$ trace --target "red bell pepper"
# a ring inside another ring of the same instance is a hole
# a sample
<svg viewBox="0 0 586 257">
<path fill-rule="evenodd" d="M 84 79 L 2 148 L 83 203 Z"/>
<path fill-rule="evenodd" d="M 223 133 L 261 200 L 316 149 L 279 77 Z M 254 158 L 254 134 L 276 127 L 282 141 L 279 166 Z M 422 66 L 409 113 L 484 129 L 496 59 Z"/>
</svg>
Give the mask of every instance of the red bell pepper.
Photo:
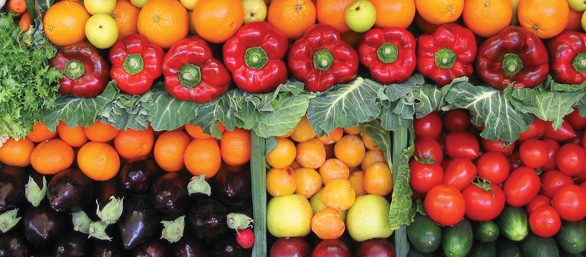
<svg viewBox="0 0 586 257">
<path fill-rule="evenodd" d="M 471 76 L 474 71 L 473 63 L 476 57 L 477 49 L 476 39 L 474 33 L 470 30 L 462 26 L 455 23 L 448 23 L 440 25 L 432 34 L 423 34 L 418 38 L 417 47 L 417 70 L 424 76 L 431 79 L 441 87 L 450 83 L 453 79 L 464 76 Z"/>
<path fill-rule="evenodd" d="M 131 34 L 113 45 L 109 52 L 109 59 L 111 63 L 110 75 L 112 79 L 116 81 L 118 88 L 123 92 L 133 95 L 138 95 L 146 93 L 151 87 L 154 80 L 162 74 L 162 60 L 165 54 L 163 49 L 158 45 L 149 43 L 145 36 L 138 34 Z"/>
<path fill-rule="evenodd" d="M 351 45 L 342 40 L 338 30 L 328 25 L 322 24 L 315 24 L 310 27 L 301 38 L 297 39 L 292 45 L 288 54 L 288 67 L 293 77 L 304 83 L 307 91 L 325 91 L 337 83 L 347 83 L 356 78 L 359 66 L 359 60 L 357 52 Z"/>
<path fill-rule="evenodd" d="M 240 28 L 236 35 L 227 40 L 223 47 L 223 54 L 224 64 L 228 70 L 232 73 L 232 78 L 236 85 L 244 91 L 251 93 L 256 93 L 269 92 L 275 90 L 280 84 L 285 83 L 288 77 L 288 71 L 284 58 L 288 49 L 288 39 L 286 35 L 275 29 L 268 22 L 252 22 L 246 24 Z"/>
<path fill-rule="evenodd" d="M 50 61 L 50 66 L 55 67 L 64 74 L 59 83 L 59 92 L 63 94 L 72 94 L 78 97 L 92 98 L 97 96 L 103 92 L 109 81 L 109 66 L 104 58 L 103 59 L 96 48 L 86 41 L 82 41 L 74 44 L 62 47 Z"/>
<path fill-rule="evenodd" d="M 371 75 L 375 81 L 384 84 L 389 84 L 402 82 L 408 79 L 412 74 L 416 67 L 416 41 L 413 35 L 405 29 L 397 27 L 390 27 L 384 29 L 374 28 L 365 33 L 359 43 L 357 48 L 361 63 L 369 69 Z"/>
<path fill-rule="evenodd" d="M 166 53 L 163 60 L 163 73 L 166 88 L 172 96 L 180 100 L 202 103 L 211 101 L 219 97 L 229 89 L 231 82 L 231 75 L 222 62 L 214 57 L 208 44 L 201 38 L 197 36 L 190 36 L 174 43 Z"/>
<path fill-rule="evenodd" d="M 550 40 L 547 46 L 550 59 L 550 66 L 551 74 L 554 80 L 560 83 L 569 84 L 580 84 L 586 80 L 586 33 L 574 31 L 565 31 Z"/>
<path fill-rule="evenodd" d="M 543 82 L 549 73 L 548 54 L 545 46 L 539 37 L 522 27 L 518 26 L 508 26 L 496 35 L 489 38 L 479 46 L 479 53 L 476 65 L 478 75 L 483 81 L 496 88 L 503 89 L 512 84 L 514 88 L 532 88 Z"/>
</svg>

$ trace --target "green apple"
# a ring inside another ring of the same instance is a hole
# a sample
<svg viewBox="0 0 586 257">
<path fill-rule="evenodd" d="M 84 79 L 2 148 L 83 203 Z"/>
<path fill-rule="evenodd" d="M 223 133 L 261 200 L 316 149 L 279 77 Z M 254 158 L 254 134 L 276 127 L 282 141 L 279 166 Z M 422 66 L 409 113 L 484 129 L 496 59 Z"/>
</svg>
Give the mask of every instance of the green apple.
<svg viewBox="0 0 586 257">
<path fill-rule="evenodd" d="M 311 230 L 311 220 L 313 216 L 311 205 L 307 199 L 303 195 L 297 194 L 291 194 L 289 195 L 277 196 L 270 199 L 267 205 L 267 229 L 274 237 L 302 237 L 308 235 Z"/>
<path fill-rule="evenodd" d="M 115 8 L 116 4 L 116 0 L 84 0 L 83 3 L 86 10 L 92 15 L 101 13 L 106 14 L 111 14 Z"/>
<path fill-rule="evenodd" d="M 367 31 L 372 28 L 375 23 L 376 19 L 376 10 L 374 5 L 370 1 L 366 0 L 356 0 L 347 7 L 345 11 L 345 19 L 346 23 L 350 29 L 356 32 L 363 32 Z"/>
<path fill-rule="evenodd" d="M 263 21 L 266 19 L 267 13 L 267 6 L 264 1 L 265 0 L 242 0 L 242 2 L 244 9 L 244 22 L 245 24 L 251 22 L 259 21 Z"/>
<path fill-rule="evenodd" d="M 319 191 L 314 194 L 309 200 L 310 204 L 312 208 L 312 211 L 314 215 L 319 211 L 327 207 L 323 202 L 321 199 L 321 195 L 323 190 L 323 186 Z M 347 214 L 347 210 L 340 210 L 340 215 L 345 222 Z"/>
<path fill-rule="evenodd" d="M 193 10 L 195 6 L 198 1 L 199 0 L 179 0 L 182 5 L 189 11 L 191 11 Z"/>
<path fill-rule="evenodd" d="M 581 21 L 581 23 L 582 29 L 586 31 L 586 11 L 585 11 L 582 16 Z"/>
<path fill-rule="evenodd" d="M 149 1 L 147 0 L 130 0 L 131 3 L 138 8 L 140 8 Z"/>
<path fill-rule="evenodd" d="M 90 17 L 87 21 L 85 25 L 85 33 L 88 40 L 94 46 L 99 49 L 105 49 L 110 47 L 117 41 L 119 33 L 118 26 L 115 20 L 111 15 L 107 14 L 95 14 Z"/>
<path fill-rule="evenodd" d="M 583 0 L 568 0 L 569 7 L 574 10 L 577 11 L 582 12 L 586 10 L 586 2 Z"/>
<path fill-rule="evenodd" d="M 390 204 L 385 197 L 377 195 L 362 195 L 357 197 L 353 206 L 348 211 L 346 219 L 346 227 L 349 234 L 355 241 L 360 242 L 374 238 L 387 238 L 394 232 L 390 227 L 388 217 Z"/>
</svg>

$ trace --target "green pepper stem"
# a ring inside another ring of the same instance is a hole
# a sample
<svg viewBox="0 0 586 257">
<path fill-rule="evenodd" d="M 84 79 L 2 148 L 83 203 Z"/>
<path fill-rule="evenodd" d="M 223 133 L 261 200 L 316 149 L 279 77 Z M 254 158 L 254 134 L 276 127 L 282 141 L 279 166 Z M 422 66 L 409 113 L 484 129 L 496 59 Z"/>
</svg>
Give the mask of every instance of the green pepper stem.
<svg viewBox="0 0 586 257">
<path fill-rule="evenodd" d="M 586 53 L 585 53 L 581 52 L 583 53 L 578 53 L 574 59 L 572 65 L 575 70 L 581 73 L 582 73 L 586 72 Z"/>
<path fill-rule="evenodd" d="M 64 69 L 64 75 L 73 80 L 74 80 L 80 77 L 85 73 L 85 69 L 83 64 L 80 60 L 74 59 L 66 62 Z"/>
<path fill-rule="evenodd" d="M 391 63 L 397 60 L 398 56 L 398 49 L 396 45 L 386 42 L 379 47 L 377 51 L 377 55 L 380 61 L 384 63 Z"/>
<path fill-rule="evenodd" d="M 315 68 L 321 71 L 327 71 L 333 64 L 334 60 L 333 56 L 329 50 L 327 49 L 323 49 L 315 52 L 313 56 L 313 64 Z"/>
<path fill-rule="evenodd" d="M 521 59 L 517 54 L 511 53 L 507 53 L 504 57 L 502 63 L 502 68 L 506 73 L 510 75 L 514 75 L 518 73 L 523 67 L 523 64 Z"/>
<path fill-rule="evenodd" d="M 200 67 L 196 65 L 189 63 L 183 65 L 180 69 L 178 74 L 179 78 L 180 81 L 183 86 L 187 88 L 192 88 L 196 86 L 201 80 L 201 74 Z"/>
<path fill-rule="evenodd" d="M 246 50 L 244 57 L 245 62 L 247 66 L 253 69 L 258 70 L 262 69 L 265 66 L 269 59 L 267 53 L 262 47 L 258 46 L 256 47 L 251 47 L 247 49 Z"/>
<path fill-rule="evenodd" d="M 123 67 L 126 72 L 132 75 L 136 74 L 140 72 L 144 69 L 144 61 L 141 55 L 139 54 L 130 54 L 125 57 L 123 64 Z"/>
<path fill-rule="evenodd" d="M 449 69 L 453 66 L 457 59 L 457 57 L 456 53 L 452 50 L 444 47 L 436 52 L 435 55 L 435 61 L 437 66 L 444 69 Z"/>
</svg>

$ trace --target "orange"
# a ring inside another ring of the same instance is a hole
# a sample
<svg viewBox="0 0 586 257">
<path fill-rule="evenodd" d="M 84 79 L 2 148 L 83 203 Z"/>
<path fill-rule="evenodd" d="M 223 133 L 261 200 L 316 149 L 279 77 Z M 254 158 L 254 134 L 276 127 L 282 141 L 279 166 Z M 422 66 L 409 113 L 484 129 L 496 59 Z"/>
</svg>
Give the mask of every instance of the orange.
<svg viewBox="0 0 586 257">
<path fill-rule="evenodd" d="M 9 138 L 0 148 L 0 162 L 5 164 L 9 166 L 26 167 L 30 164 L 30 157 L 32 152 L 35 147 L 33 142 L 25 138 L 18 140 L 12 139 L 14 138 Z"/>
<path fill-rule="evenodd" d="M 72 147 L 58 138 L 54 138 L 38 143 L 31 153 L 30 162 L 33 169 L 42 174 L 47 175 L 54 174 L 62 170 L 69 168 L 74 163 L 74 151 Z"/>
<path fill-rule="evenodd" d="M 113 140 L 119 132 L 120 130 L 116 128 L 111 124 L 103 123 L 97 119 L 94 124 L 84 128 L 84 132 L 89 140 L 95 142 L 107 142 Z"/>
<path fill-rule="evenodd" d="M 244 21 L 244 8 L 241 0 L 224 0 L 220 1 L 214 0 L 198 0 L 194 7 L 192 14 L 192 21 L 197 34 L 207 41 L 214 43 L 222 43 L 237 33 Z"/>
<path fill-rule="evenodd" d="M 582 12 L 576 11 L 571 8 L 570 8 L 567 25 L 566 26 L 564 30 L 577 31 L 582 31 L 581 20 L 582 16 L 584 12 Z"/>
<path fill-rule="evenodd" d="M 154 133 L 153 129 L 149 127 L 148 129 L 134 130 L 129 128 L 125 130 L 119 132 L 114 139 L 114 146 L 116 150 L 121 157 L 131 161 L 134 160 L 146 158 L 152 150 L 154 145 Z"/>
<path fill-rule="evenodd" d="M 414 0 L 395 0 L 391 1 L 387 0 L 369 0 L 375 7 L 377 15 L 376 20 L 374 26 L 378 28 L 396 27 L 407 28 L 413 22 L 416 11 Z"/>
<path fill-rule="evenodd" d="M 81 147 L 77 155 L 77 163 L 80 170 L 89 178 L 96 181 L 105 181 L 115 177 L 120 169 L 120 158 L 114 147 L 107 143 L 88 142 Z"/>
<path fill-rule="evenodd" d="M 326 160 L 326 155 L 323 143 L 317 139 L 313 138 L 306 141 L 296 144 L 296 156 L 295 160 L 303 167 L 315 169 L 319 168 Z"/>
<path fill-rule="evenodd" d="M 415 0 L 416 9 L 423 19 L 433 24 L 441 24 L 445 23 L 454 22 L 460 17 L 463 11 L 464 4 L 464 0 Z"/>
<path fill-rule="evenodd" d="M 148 40 L 150 42 L 158 45 L 165 49 L 170 48 L 172 44 L 186 37 L 189 31 L 189 18 L 187 10 L 179 1 L 159 0 L 150 0 L 145 4 L 143 5 L 139 12 L 137 20 L 137 29 L 138 33 L 144 35 Z"/>
<path fill-rule="evenodd" d="M 332 208 L 324 208 L 316 213 L 312 218 L 311 223 L 311 228 L 315 235 L 322 239 L 336 239 L 340 237 L 344 233 L 345 229 L 345 223 L 339 211 Z"/>
<path fill-rule="evenodd" d="M 226 164 L 234 166 L 238 166 L 243 165 L 250 161 L 251 155 L 252 146 L 251 135 L 251 131 L 236 127 L 233 131 L 226 130 L 222 135 L 220 142 L 221 155 L 222 159 Z"/>
<path fill-rule="evenodd" d="M 360 126 L 352 126 L 354 127 L 344 128 L 344 133 L 347 134 L 356 135 L 360 134 L 361 130 Z"/>
<path fill-rule="evenodd" d="M 322 182 L 320 174 L 314 169 L 306 168 L 301 167 L 294 170 L 296 174 L 297 182 L 297 186 L 295 192 L 296 194 L 300 194 L 306 197 L 306 198 L 310 198 L 322 188 Z"/>
<path fill-rule="evenodd" d="M 366 149 L 371 150 L 376 149 L 380 149 L 376 142 L 374 140 L 367 131 L 364 131 L 364 132 L 361 137 L 362 140 Z"/>
<path fill-rule="evenodd" d="M 291 135 L 290 136 L 291 139 L 296 142 L 302 142 L 310 139 L 316 137 L 315 131 L 308 120 L 306 116 L 303 116 L 296 126 L 293 130 Z"/>
<path fill-rule="evenodd" d="M 360 165 L 365 157 L 366 149 L 359 135 L 345 135 L 335 144 L 334 149 L 335 156 L 343 162 L 350 168 L 356 167 Z"/>
<path fill-rule="evenodd" d="M 202 127 L 198 125 L 193 125 L 188 123 L 184 125 L 184 127 L 187 133 L 192 137 L 198 139 L 208 139 L 213 137 L 211 135 L 204 132 Z M 223 133 L 226 129 L 224 125 L 220 122 L 218 122 L 218 128 L 220 133 Z"/>
<path fill-rule="evenodd" d="M 347 210 L 355 203 L 356 194 L 351 184 L 348 179 L 340 178 L 331 182 L 324 186 L 321 196 L 323 203 L 328 207 L 333 208 L 337 210 Z"/>
<path fill-rule="evenodd" d="M 345 14 L 346 8 L 355 0 L 316 0 L 315 4 L 317 15 L 317 23 L 329 25 L 337 29 L 340 33 L 344 33 L 350 31 L 350 29 L 346 23 L 345 18 Z"/>
<path fill-rule="evenodd" d="M 513 7 L 510 0 L 466 0 L 464 6 L 462 15 L 465 25 L 478 36 L 487 38 L 495 35 L 510 24 L 513 16 Z"/>
<path fill-rule="evenodd" d="M 344 133 L 344 129 L 341 127 L 340 127 L 333 130 L 329 133 L 325 135 L 319 136 L 316 137 L 325 145 L 327 145 L 332 144 L 336 142 L 342 137 Z"/>
<path fill-rule="evenodd" d="M 393 175 L 390 168 L 386 163 L 382 162 L 375 162 L 368 167 L 365 171 L 364 178 L 364 187 L 367 193 L 370 194 L 385 196 L 391 192 L 393 188 Z"/>
<path fill-rule="evenodd" d="M 266 174 L 266 184 L 267 192 L 272 196 L 278 196 L 289 195 L 295 193 L 297 186 L 297 176 L 295 171 L 289 167 L 284 168 L 271 168 Z"/>
<path fill-rule="evenodd" d="M 86 39 L 85 30 L 85 22 L 89 19 L 90 15 L 81 3 L 74 1 L 59 1 L 49 7 L 43 17 L 44 33 L 50 42 L 58 46 L 67 46 L 82 41 Z"/>
<path fill-rule="evenodd" d="M 296 152 L 296 147 L 294 143 L 290 139 L 286 138 L 277 138 L 277 144 L 274 149 L 267 153 L 265 157 L 267 162 L 270 167 L 277 168 L 284 168 L 289 166 L 295 160 Z"/>
<path fill-rule="evenodd" d="M 569 3 L 565 0 L 520 0 L 518 7 L 518 20 L 520 25 L 535 34 L 540 38 L 545 39 L 551 38 L 557 35 L 563 31 L 567 25 L 569 14 Z"/>
<path fill-rule="evenodd" d="M 185 166 L 189 172 L 196 176 L 204 174 L 206 178 L 214 177 L 220 169 L 222 162 L 219 143 L 214 139 L 193 139 L 189 144 L 185 150 L 184 159 Z"/>
<path fill-rule="evenodd" d="M 362 170 L 358 170 L 351 172 L 348 179 L 351 184 L 352 188 L 354 189 L 356 196 L 365 195 L 367 194 L 366 190 L 364 187 L 364 176 L 365 172 Z"/>
<path fill-rule="evenodd" d="M 361 170 L 366 170 L 372 163 L 377 162 L 386 162 L 385 155 L 384 157 L 384 152 L 380 149 L 375 149 L 371 150 L 367 150 L 364 158 L 360 165 Z"/>
<path fill-rule="evenodd" d="M 129 1 L 124 1 L 120 0 L 117 1 L 114 9 L 111 15 L 115 20 L 118 26 L 119 34 L 118 38 L 122 39 L 129 35 L 138 33 L 137 22 L 138 24 L 138 17 L 140 9 L 135 6 Z"/>
<path fill-rule="evenodd" d="M 267 22 L 272 25 L 275 29 L 280 31 L 286 35 L 289 39 L 294 40 L 300 38 L 308 28 L 316 23 L 316 8 L 313 2 L 309 0 L 274 0 L 269 4 L 267 15 Z"/>
<path fill-rule="evenodd" d="M 31 141 L 35 143 L 36 143 L 48 140 L 54 138 L 58 135 L 57 131 L 54 132 L 50 131 L 44 122 L 40 121 L 40 122 L 35 123 L 32 128 L 32 131 L 27 134 L 26 138 Z"/>
<path fill-rule="evenodd" d="M 78 125 L 73 127 L 66 126 L 68 125 L 61 120 L 57 127 L 57 131 L 60 139 L 61 139 L 66 143 L 73 147 L 79 147 L 85 144 L 88 140 L 88 139 L 84 131 L 83 127 Z"/>
<path fill-rule="evenodd" d="M 348 178 L 350 173 L 348 166 L 340 160 L 335 158 L 330 158 L 332 159 L 327 159 L 319 169 L 319 173 L 321 177 L 323 185 L 326 185 L 332 181 L 339 178 Z"/>
<path fill-rule="evenodd" d="M 184 168 L 184 154 L 187 147 L 192 139 L 185 131 L 181 130 L 164 131 L 156 140 L 153 151 L 155 161 L 159 166 L 162 169 L 168 172 L 177 172 Z"/>
</svg>

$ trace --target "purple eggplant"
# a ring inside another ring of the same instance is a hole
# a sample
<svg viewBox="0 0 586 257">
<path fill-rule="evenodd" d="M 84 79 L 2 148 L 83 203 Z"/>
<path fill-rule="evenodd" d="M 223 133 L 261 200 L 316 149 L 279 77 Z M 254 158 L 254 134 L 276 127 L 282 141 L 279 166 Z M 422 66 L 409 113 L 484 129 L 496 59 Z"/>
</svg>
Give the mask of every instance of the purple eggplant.
<svg viewBox="0 0 586 257">
<path fill-rule="evenodd" d="M 31 247 L 27 240 L 25 239 L 20 226 L 16 226 L 15 229 L 11 230 L 6 233 L 0 234 L 0 257 L 24 257 L 31 256 L 32 252 L 31 251 Z"/>
<path fill-rule="evenodd" d="M 113 237 L 115 238 L 110 241 L 106 240 L 90 239 L 93 243 L 91 247 L 89 256 L 98 257 L 124 257 L 128 255 L 121 242 L 120 238 Z"/>
<path fill-rule="evenodd" d="M 96 210 L 96 212 L 91 212 L 91 216 L 93 220 L 99 219 L 110 225 L 115 223 L 119 218 L 121 214 L 123 206 L 123 200 L 126 195 L 126 191 L 123 184 L 117 177 L 95 184 L 94 198 L 97 200 L 93 202 L 90 210 Z"/>
<path fill-rule="evenodd" d="M 226 232 L 228 230 L 226 220 L 227 222 L 226 216 L 228 212 L 227 208 L 220 202 L 210 198 L 196 203 L 189 208 L 187 217 L 186 218 L 186 229 L 192 234 L 195 239 L 207 244 L 212 243 L 220 239 Z"/>
<path fill-rule="evenodd" d="M 18 206 L 22 204 L 26 198 L 25 197 L 25 186 L 28 180 L 28 174 L 24 168 L 10 166 L 6 166 L 1 169 L 0 176 L 0 211 L 4 211 Z"/>
<path fill-rule="evenodd" d="M 169 244 L 166 240 L 154 238 L 147 241 L 136 246 L 130 250 L 130 256 L 135 257 L 164 257 L 169 256 L 168 251 L 169 253 Z"/>
<path fill-rule="evenodd" d="M 47 201 L 43 201 L 36 207 L 32 206 L 27 208 L 23 218 L 23 232 L 26 239 L 34 246 L 38 246 L 42 248 L 53 245 L 56 239 L 63 235 L 67 231 L 72 230 L 72 222 L 69 214 L 57 211 L 52 208 Z"/>
<path fill-rule="evenodd" d="M 55 247 L 54 245 L 55 256 L 70 257 L 79 257 L 86 256 L 88 252 L 89 242 L 87 235 L 81 232 L 72 230 L 67 232 L 56 240 Z"/>
<path fill-rule="evenodd" d="M 126 163 L 122 168 L 119 174 L 121 180 L 125 188 L 129 193 L 134 194 L 144 194 L 148 193 L 148 191 L 153 181 L 159 177 L 163 172 L 156 163 L 153 159 L 146 159 L 142 160 L 138 160 L 133 162 Z"/>
<path fill-rule="evenodd" d="M 185 215 L 186 209 L 190 199 L 187 188 L 187 186 L 190 180 L 190 176 L 183 172 L 177 172 L 175 173 L 167 173 L 161 176 L 154 181 L 151 187 L 150 194 L 151 202 L 152 200 L 154 207 L 160 212 L 164 220 L 173 220 L 180 216 Z"/>
<path fill-rule="evenodd" d="M 93 181 L 89 178 L 78 168 L 71 168 L 58 172 L 50 181 L 47 190 L 47 198 L 49 201 L 52 208 L 58 211 L 70 213 L 82 210 L 88 206 L 92 201 L 89 200 L 93 198 Z"/>
<path fill-rule="evenodd" d="M 206 253 L 206 249 L 203 244 L 199 243 L 197 240 L 192 237 L 188 236 L 184 236 L 177 242 L 172 244 L 171 247 L 170 256 L 183 257 L 206 257 L 210 256 Z"/>
<path fill-rule="evenodd" d="M 152 204 L 148 196 L 149 195 L 138 195 L 125 198 L 124 205 L 124 209 L 122 215 L 118 221 L 118 227 L 122 242 L 125 249 L 130 249 L 141 243 L 145 242 L 154 237 L 160 237 L 162 228 L 161 227 L 161 220 L 158 213 Z"/>
<path fill-rule="evenodd" d="M 123 184 L 119 178 L 114 177 L 114 178 L 104 181 L 95 184 L 94 191 L 94 197 L 99 205 L 102 207 L 108 203 L 109 203 L 112 196 L 117 198 L 121 198 L 125 197 L 125 189 Z"/>
<path fill-rule="evenodd" d="M 222 168 L 210 182 L 213 197 L 226 205 L 233 205 L 245 202 L 251 198 L 251 183 L 250 170 L 244 166 L 237 170 L 230 170 Z"/>
<path fill-rule="evenodd" d="M 237 242 L 234 236 L 225 236 L 220 239 L 222 240 L 217 241 L 212 245 L 211 250 L 213 256 L 222 257 L 244 257 L 251 256 L 251 249 L 245 249 L 240 246 Z"/>
</svg>

